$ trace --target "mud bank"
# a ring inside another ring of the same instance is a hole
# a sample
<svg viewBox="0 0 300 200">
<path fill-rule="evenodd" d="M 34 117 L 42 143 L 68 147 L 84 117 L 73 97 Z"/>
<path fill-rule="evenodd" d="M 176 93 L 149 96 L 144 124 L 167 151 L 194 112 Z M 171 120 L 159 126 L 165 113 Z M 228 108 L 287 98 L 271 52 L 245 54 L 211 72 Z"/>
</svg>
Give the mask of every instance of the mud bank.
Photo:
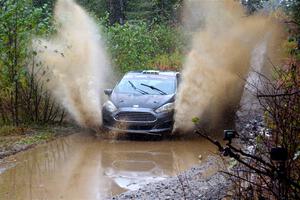
<svg viewBox="0 0 300 200">
<path fill-rule="evenodd" d="M 2 130 L 4 129 L 2 126 L 0 137 L 0 163 L 3 158 L 10 156 L 15 154 L 29 149 L 39 144 L 51 141 L 55 139 L 60 137 L 69 135 L 75 132 L 78 128 L 70 126 L 52 126 L 48 127 L 35 127 L 17 128 L 7 127 L 7 130 Z"/>
<path fill-rule="evenodd" d="M 198 199 L 204 200 L 207 199 L 221 199 L 225 197 L 230 186 L 230 181 L 221 173 L 217 171 L 221 168 L 220 161 L 214 157 L 211 156 L 206 159 L 205 163 L 194 167 L 176 176 L 157 182 L 148 184 L 138 190 L 125 192 L 120 195 L 111 198 L 111 200 L 126 200 L 130 199 L 141 200 L 162 199 L 160 200 L 183 199 L 193 200 Z"/>
</svg>

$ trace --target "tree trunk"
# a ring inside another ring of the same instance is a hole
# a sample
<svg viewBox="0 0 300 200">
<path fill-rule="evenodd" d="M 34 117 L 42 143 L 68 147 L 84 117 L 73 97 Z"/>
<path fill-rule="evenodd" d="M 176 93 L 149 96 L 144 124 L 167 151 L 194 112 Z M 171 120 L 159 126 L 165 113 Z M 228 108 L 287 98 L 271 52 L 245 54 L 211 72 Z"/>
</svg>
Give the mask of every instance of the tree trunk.
<svg viewBox="0 0 300 200">
<path fill-rule="evenodd" d="M 124 10 L 125 10 L 124 7 L 125 7 L 124 0 L 108 0 L 109 11 L 109 19 L 110 25 L 114 25 L 112 24 L 117 23 L 124 24 L 125 19 Z"/>
<path fill-rule="evenodd" d="M 13 75 L 14 79 L 13 80 L 15 88 L 14 101 L 15 119 L 15 125 L 18 126 L 19 124 L 18 101 L 19 95 L 18 97 L 19 89 L 18 72 L 18 47 L 17 49 L 18 43 L 18 39 L 17 35 L 18 27 L 18 12 L 16 9 L 15 18 L 14 35 L 14 63 L 13 61 L 14 69 Z"/>
</svg>

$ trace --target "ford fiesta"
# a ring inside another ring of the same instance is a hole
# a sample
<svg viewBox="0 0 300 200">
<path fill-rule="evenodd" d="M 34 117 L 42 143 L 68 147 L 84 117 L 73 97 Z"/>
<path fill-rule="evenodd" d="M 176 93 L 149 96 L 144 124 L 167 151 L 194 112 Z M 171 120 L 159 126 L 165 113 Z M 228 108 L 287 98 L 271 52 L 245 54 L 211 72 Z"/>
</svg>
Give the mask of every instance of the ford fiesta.
<svg viewBox="0 0 300 200">
<path fill-rule="evenodd" d="M 180 76 L 178 72 L 167 72 L 148 70 L 143 71 L 132 71 L 125 74 L 121 81 L 116 85 L 114 89 L 106 89 L 104 92 L 110 99 L 103 104 L 103 123 L 105 128 L 120 132 L 155 134 L 160 134 L 164 132 L 169 132 L 172 130 L 173 126 L 174 102 Z"/>
</svg>

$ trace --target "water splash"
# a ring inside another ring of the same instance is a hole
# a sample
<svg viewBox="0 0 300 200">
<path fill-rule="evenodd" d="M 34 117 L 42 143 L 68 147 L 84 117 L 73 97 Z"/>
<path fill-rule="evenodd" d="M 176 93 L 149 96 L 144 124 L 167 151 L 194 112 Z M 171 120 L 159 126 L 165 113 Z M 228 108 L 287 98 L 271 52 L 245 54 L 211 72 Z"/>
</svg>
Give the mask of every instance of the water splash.
<svg viewBox="0 0 300 200">
<path fill-rule="evenodd" d="M 76 121 L 80 125 L 84 127 L 96 127 L 100 126 L 102 122 L 101 105 L 101 95 L 111 73 L 99 30 L 99 27 L 89 15 L 78 5 L 72 0 L 58 0 L 55 7 L 54 14 L 54 19 L 57 26 L 57 32 L 49 39 L 35 39 L 33 42 L 33 47 L 37 53 L 37 58 L 41 65 L 41 69 L 36 69 L 37 77 L 43 80 L 48 90 L 50 90 L 57 100 L 68 112 Z"/>
<path fill-rule="evenodd" d="M 176 101 L 175 110 L 175 130 L 190 131 L 195 127 L 192 121 L 192 117 L 199 117 L 201 124 L 213 129 L 221 124 L 229 118 L 233 118 L 234 112 L 239 104 L 249 69 L 253 50 L 261 41 L 266 42 L 266 46 L 277 36 L 276 32 L 278 31 L 277 24 L 269 18 L 261 15 L 251 16 L 245 16 L 242 7 L 238 2 L 230 1 L 215 1 L 205 0 L 199 1 L 193 0 L 187 2 L 184 18 L 188 28 L 192 28 L 194 32 L 192 41 L 191 50 L 185 62 L 182 73 L 182 82 L 179 89 Z M 270 33 L 269 40 L 265 40 L 265 33 Z M 261 59 L 260 65 L 264 64 Z M 267 50 L 270 50 L 267 46 Z"/>
</svg>

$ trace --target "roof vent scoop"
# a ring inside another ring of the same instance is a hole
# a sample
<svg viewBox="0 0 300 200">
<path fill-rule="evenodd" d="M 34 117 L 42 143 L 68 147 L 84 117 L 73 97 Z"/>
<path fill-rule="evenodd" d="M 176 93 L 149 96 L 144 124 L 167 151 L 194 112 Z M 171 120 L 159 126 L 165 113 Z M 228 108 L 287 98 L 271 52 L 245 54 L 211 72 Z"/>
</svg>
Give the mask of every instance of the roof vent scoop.
<svg viewBox="0 0 300 200">
<path fill-rule="evenodd" d="M 144 74 L 157 74 L 158 76 L 159 72 L 160 71 L 154 70 L 145 70 L 141 72 Z"/>
</svg>

